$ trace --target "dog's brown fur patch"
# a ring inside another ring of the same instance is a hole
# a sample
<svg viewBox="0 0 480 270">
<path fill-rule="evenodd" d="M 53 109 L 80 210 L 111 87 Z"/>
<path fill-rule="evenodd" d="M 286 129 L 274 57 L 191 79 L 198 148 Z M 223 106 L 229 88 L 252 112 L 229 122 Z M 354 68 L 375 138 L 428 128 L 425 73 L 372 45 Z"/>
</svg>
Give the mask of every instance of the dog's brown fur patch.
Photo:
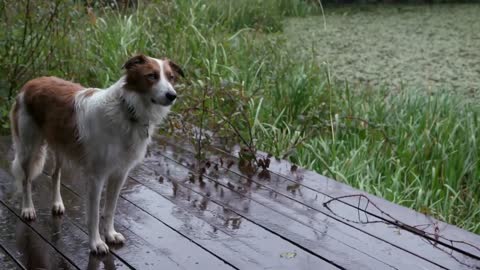
<svg viewBox="0 0 480 270">
<path fill-rule="evenodd" d="M 171 66 L 170 65 L 168 60 L 163 62 L 163 66 L 165 78 L 172 84 L 173 84 L 177 81 L 178 77 L 176 73 L 173 71 Z"/>
<path fill-rule="evenodd" d="M 184 73 L 182 69 L 175 63 L 172 61 L 168 59 L 164 59 L 163 64 L 164 72 L 165 76 L 170 82 L 170 83 L 174 84 L 178 81 L 179 77 L 179 76 L 184 77 Z"/>
<path fill-rule="evenodd" d="M 54 148 L 60 148 L 66 154 L 72 154 L 77 157 L 80 153 L 81 147 L 77 139 L 78 135 L 78 131 L 76 123 L 75 104 L 75 94 L 85 87 L 78 84 L 67 81 L 54 77 L 40 77 L 27 82 L 21 90 L 23 93 L 23 99 L 27 112 L 33 119 L 40 129 L 47 143 Z"/>
<path fill-rule="evenodd" d="M 135 91 L 141 93 L 145 93 L 149 92 L 154 84 L 160 80 L 160 73 L 161 69 L 158 62 L 143 55 L 138 55 L 131 58 L 125 63 L 124 67 L 126 70 L 126 87 L 128 90 Z"/>
</svg>

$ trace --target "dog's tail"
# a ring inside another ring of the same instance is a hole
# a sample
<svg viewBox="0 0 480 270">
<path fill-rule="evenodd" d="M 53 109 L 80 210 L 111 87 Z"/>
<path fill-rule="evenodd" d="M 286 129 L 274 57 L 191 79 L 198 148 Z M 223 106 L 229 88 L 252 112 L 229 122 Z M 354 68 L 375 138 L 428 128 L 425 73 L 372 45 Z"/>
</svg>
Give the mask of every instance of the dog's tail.
<svg viewBox="0 0 480 270">
<path fill-rule="evenodd" d="M 15 101 L 10 112 L 11 133 L 15 155 L 11 168 L 12 173 L 15 178 L 17 191 L 20 191 L 24 181 L 31 181 L 37 177 L 42 171 L 45 163 L 46 155 L 46 145 L 36 124 L 28 113 L 22 101 L 22 94 L 20 94 Z"/>
<path fill-rule="evenodd" d="M 10 111 L 10 123 L 11 135 L 13 144 L 13 148 L 15 152 L 15 156 L 11 166 L 11 170 L 14 177 L 16 181 L 15 186 L 17 191 L 21 190 L 22 179 L 26 178 L 25 177 L 19 161 L 17 153 L 18 145 L 20 144 L 19 135 L 19 113 L 20 103 L 19 105 L 20 99 L 18 95 Z"/>
</svg>

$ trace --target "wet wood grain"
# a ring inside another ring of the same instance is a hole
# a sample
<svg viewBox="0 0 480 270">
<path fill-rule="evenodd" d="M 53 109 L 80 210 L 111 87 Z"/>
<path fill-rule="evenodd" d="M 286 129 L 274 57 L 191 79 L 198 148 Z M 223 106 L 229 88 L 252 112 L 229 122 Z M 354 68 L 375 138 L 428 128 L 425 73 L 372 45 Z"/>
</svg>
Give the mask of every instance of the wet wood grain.
<svg viewBox="0 0 480 270">
<path fill-rule="evenodd" d="M 117 259 L 111 258 L 112 254 L 100 258 L 96 258 L 91 256 L 88 251 L 88 235 L 83 231 L 67 217 L 62 217 L 52 216 L 51 211 L 50 187 L 49 186 L 50 179 L 44 176 L 40 176 L 35 182 L 33 197 L 34 203 L 36 208 L 37 218 L 34 222 L 29 222 L 28 225 L 46 241 L 50 245 L 69 261 L 77 267 L 81 269 L 131 269 Z M 0 185 L 4 188 L 3 198 L 7 198 L 2 203 L 19 218 L 21 210 L 17 195 L 16 197 L 11 190 L 13 179 L 5 171 L 0 169 Z M 92 265 L 92 261 L 99 261 L 98 266 L 94 268 L 88 268 Z M 37 255 L 42 257 L 42 254 Z"/>
<path fill-rule="evenodd" d="M 473 247 L 480 247 L 480 235 L 469 232 L 421 213 L 415 211 L 409 208 L 395 204 L 384 199 L 361 191 L 347 185 L 326 177 L 315 172 L 298 167 L 286 160 L 281 159 L 271 158 L 268 170 L 270 174 L 281 179 L 291 181 L 300 185 L 298 186 L 315 191 L 329 199 L 354 194 L 360 194 L 368 196 L 375 204 L 381 206 L 383 212 L 392 213 L 403 222 L 412 226 L 426 224 L 437 225 L 435 226 L 420 226 L 422 230 L 432 235 L 436 233 L 435 228 L 440 229 L 437 233 L 446 238 L 454 240 L 467 242 L 472 244 L 471 246 L 459 244 L 455 245 L 455 248 L 478 259 L 480 258 L 480 250 Z M 215 146 L 209 147 L 209 150 L 219 156 L 228 157 L 238 160 L 239 147 L 216 143 Z M 383 218 L 389 220 L 378 209 L 371 207 L 364 211 L 375 217 Z M 358 202 L 355 197 L 340 199 L 339 201 L 357 209 Z M 164 137 L 159 137 L 160 141 L 172 143 L 178 145 L 179 139 L 174 140 Z M 258 157 L 268 157 L 267 153 L 258 150 Z M 447 245 L 452 244 L 447 241 L 442 241 Z M 291 171 L 293 166 L 297 168 L 295 171 Z"/>
<path fill-rule="evenodd" d="M 9 270 L 24 269 L 20 262 L 18 262 L 14 259 L 13 255 L 9 253 L 6 249 L 1 246 L 0 247 L 0 264 L 5 270 Z"/>
<path fill-rule="evenodd" d="M 227 168 L 223 177 L 218 178 L 241 186 L 247 180 L 259 186 L 257 193 L 266 193 L 265 189 L 274 196 L 276 201 L 282 201 L 287 207 L 296 206 L 294 213 L 302 213 L 309 212 L 309 216 L 315 216 L 317 212 L 329 216 L 338 222 L 342 223 L 389 244 L 396 249 L 400 249 L 430 262 L 440 267 L 459 269 L 470 269 L 479 265 L 480 261 L 476 258 L 455 250 L 447 246 L 441 246 L 433 245 L 425 239 L 411 232 L 400 230 L 394 226 L 380 222 L 375 222 L 381 219 L 371 213 L 365 212 L 360 215 L 357 206 L 338 202 L 332 207 L 336 214 L 335 216 L 323 206 L 323 202 L 333 197 L 302 185 L 303 178 L 293 180 L 268 171 L 268 179 L 261 177 L 261 170 L 252 174 L 246 173 L 238 166 L 238 161 L 231 155 L 227 155 L 211 149 L 203 149 L 205 154 L 213 164 L 218 164 L 221 158 Z M 195 163 L 192 146 L 187 143 L 160 138 L 158 146 L 160 154 L 191 167 Z M 364 219 L 369 218 L 370 224 L 356 224 L 345 220 L 358 220 L 359 216 Z M 356 233 L 356 237 L 361 234 Z"/>
<path fill-rule="evenodd" d="M 152 220 L 147 217 L 138 209 L 125 208 L 124 202 L 120 202 L 118 206 L 118 211 L 120 215 L 116 217 L 117 230 L 125 236 L 127 240 L 127 244 L 121 247 L 114 249 L 115 254 L 134 268 L 139 269 L 156 269 L 160 268 L 169 269 L 187 269 L 193 266 L 210 266 L 219 269 L 230 269 L 222 262 L 217 260 L 209 254 L 205 254 L 195 248 L 188 242 L 190 250 L 198 252 L 187 253 L 185 249 L 177 249 L 177 247 L 184 247 L 180 238 L 172 240 L 176 245 L 163 243 L 163 239 L 158 237 L 175 233 L 170 230 L 167 230 L 158 224 L 150 224 Z M 83 200 L 80 194 L 84 194 L 80 186 L 81 182 L 76 185 L 72 185 L 73 180 L 69 177 L 69 173 L 65 172 L 64 180 L 65 184 L 62 184 L 62 190 L 68 214 L 86 231 L 85 218 L 85 212 Z M 73 212 L 68 210 L 70 208 L 77 209 Z"/>
<path fill-rule="evenodd" d="M 141 236 L 145 236 L 153 247 L 144 246 L 144 250 L 157 249 L 164 251 L 163 256 L 168 257 L 187 269 L 211 265 L 207 269 L 221 269 L 228 266 L 224 261 L 239 269 L 264 269 L 272 267 L 276 269 L 309 269 L 320 266 L 324 269 L 333 269 L 331 265 L 302 251 L 295 252 L 295 258 L 289 259 L 282 258 L 281 254 L 296 250 L 294 246 L 274 236 L 252 224 L 248 236 L 233 235 L 222 229 L 223 224 L 211 224 L 204 221 L 195 214 L 198 209 L 192 208 L 190 203 L 184 204 L 177 201 L 175 204 L 149 189 L 130 180 L 126 185 L 119 200 L 116 220 L 128 227 L 132 231 L 139 227 L 136 232 Z M 68 171 L 63 174 L 63 180 L 68 190 L 63 193 L 82 191 L 82 184 L 78 181 L 73 181 Z M 201 259 L 202 254 L 206 253 L 204 249 L 219 258 L 210 255 L 207 262 Z M 193 261 L 196 265 L 190 265 L 188 261 Z M 165 237 L 170 243 L 163 241 Z M 160 230 L 163 226 L 167 230 Z M 178 240 L 178 236 L 185 238 Z M 124 224 L 124 217 L 127 221 Z"/>
<path fill-rule="evenodd" d="M 374 269 L 404 268 L 421 265 L 432 269 L 439 269 L 432 264 L 408 253 L 397 250 L 393 247 L 367 235 L 363 235 L 350 227 L 341 227 L 335 220 L 331 220 L 328 216 L 319 217 L 313 212 L 306 209 L 299 211 L 292 211 L 289 206 L 279 202 L 273 193 L 261 188 L 256 189 L 255 184 L 251 184 L 251 189 L 246 185 L 236 183 L 228 179 L 224 181 L 221 177 L 213 179 L 206 175 L 203 184 L 197 180 L 195 184 L 190 181 L 191 171 L 169 159 L 161 156 L 146 159 L 143 165 L 132 173 L 133 178 L 151 188 L 166 193 L 172 193 L 176 184 L 176 193 L 186 193 L 193 197 L 192 193 L 204 198 L 195 198 L 190 200 L 202 201 L 207 197 L 209 201 L 217 203 L 228 209 L 243 220 L 251 220 L 257 224 L 273 230 L 277 234 L 282 235 L 301 246 L 313 250 L 319 256 L 327 256 L 331 260 L 347 268 L 355 266 L 356 269 L 371 269 L 373 265 Z M 160 186 L 155 179 L 163 176 L 164 180 Z"/>
<path fill-rule="evenodd" d="M 0 203 L 0 245 L 6 249 L 9 253 L 13 255 L 15 260 L 18 260 L 25 269 L 80 269 L 73 264 L 62 254 L 56 250 L 33 229 L 26 223 L 21 220 L 3 204 L 3 200 Z"/>
</svg>

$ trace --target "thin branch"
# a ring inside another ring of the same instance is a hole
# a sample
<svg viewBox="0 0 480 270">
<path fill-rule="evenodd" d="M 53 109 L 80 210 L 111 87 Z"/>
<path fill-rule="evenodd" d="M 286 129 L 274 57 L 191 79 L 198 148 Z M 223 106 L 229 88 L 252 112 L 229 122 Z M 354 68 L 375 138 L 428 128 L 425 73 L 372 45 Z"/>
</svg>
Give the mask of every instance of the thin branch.
<svg viewBox="0 0 480 270">
<path fill-rule="evenodd" d="M 464 245 L 472 248 L 480 252 L 480 248 L 466 241 L 450 239 L 444 236 L 440 235 L 440 230 L 437 222 L 433 222 L 430 224 L 422 224 L 411 226 L 395 218 L 391 215 L 380 208 L 366 196 L 362 194 L 353 194 L 351 195 L 346 195 L 332 198 L 322 204 L 323 206 L 334 215 L 348 222 L 359 224 L 364 224 L 383 223 L 389 225 L 393 225 L 398 228 L 414 233 L 435 247 L 450 255 L 455 260 L 463 265 L 471 267 L 475 269 L 479 269 L 478 267 L 470 265 L 460 261 L 453 253 L 454 250 L 464 253 L 467 252 L 459 248 L 458 244 Z M 358 221 L 349 219 L 341 216 L 334 212 L 330 207 L 331 203 L 336 202 L 347 203 L 341 200 L 348 198 L 358 198 L 357 210 L 365 213 L 367 217 L 367 221 L 362 221 L 358 213 Z M 377 216 L 368 211 L 369 205 L 371 205 L 384 216 L 388 217 L 390 219 L 386 219 Z M 368 214 L 378 217 L 378 220 L 370 221 L 368 219 Z M 364 208 L 361 208 L 361 199 L 365 199 L 367 202 Z M 433 232 L 427 232 L 426 230 L 434 225 Z M 450 249 L 450 252 L 440 247 L 439 244 Z M 471 256 L 479 256 L 473 254 Z"/>
</svg>

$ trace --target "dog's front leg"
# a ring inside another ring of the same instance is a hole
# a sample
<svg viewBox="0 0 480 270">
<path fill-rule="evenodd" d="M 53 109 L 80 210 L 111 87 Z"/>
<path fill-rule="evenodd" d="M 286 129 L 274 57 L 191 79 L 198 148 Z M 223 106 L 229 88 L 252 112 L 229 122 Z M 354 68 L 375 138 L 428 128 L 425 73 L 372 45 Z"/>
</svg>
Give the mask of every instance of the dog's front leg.
<svg viewBox="0 0 480 270">
<path fill-rule="evenodd" d="M 118 197 L 122 187 L 127 177 L 128 172 L 118 172 L 111 175 L 108 180 L 106 194 L 105 206 L 104 210 L 105 226 L 105 238 L 107 243 L 116 244 L 124 244 L 125 240 L 124 236 L 116 231 L 114 228 L 114 218 Z"/>
<path fill-rule="evenodd" d="M 106 243 L 101 239 L 99 231 L 99 207 L 101 195 L 102 188 L 105 181 L 105 176 L 99 177 L 89 177 L 88 185 L 87 216 L 87 221 L 89 237 L 90 252 L 97 254 L 105 254 L 109 252 L 109 249 Z"/>
</svg>

